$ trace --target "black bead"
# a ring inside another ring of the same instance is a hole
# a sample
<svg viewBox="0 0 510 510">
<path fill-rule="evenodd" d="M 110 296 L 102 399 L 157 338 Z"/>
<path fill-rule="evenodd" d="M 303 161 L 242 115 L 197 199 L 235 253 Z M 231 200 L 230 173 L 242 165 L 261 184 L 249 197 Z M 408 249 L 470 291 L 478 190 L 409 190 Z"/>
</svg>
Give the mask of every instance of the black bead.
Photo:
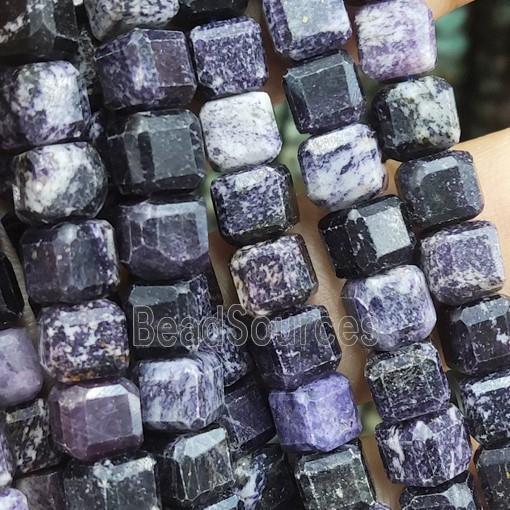
<svg viewBox="0 0 510 510">
<path fill-rule="evenodd" d="M 22 295 L 12 266 L 9 260 L 5 254 L 0 252 L 0 327 L 4 328 L 9 326 L 16 322 L 22 315 L 24 306 L 24 300 Z"/>
<path fill-rule="evenodd" d="M 176 18 L 176 22 L 182 26 L 189 27 L 214 20 L 224 19 L 241 16 L 247 8 L 248 0 L 179 0 L 180 8 L 179 12 Z"/>
</svg>

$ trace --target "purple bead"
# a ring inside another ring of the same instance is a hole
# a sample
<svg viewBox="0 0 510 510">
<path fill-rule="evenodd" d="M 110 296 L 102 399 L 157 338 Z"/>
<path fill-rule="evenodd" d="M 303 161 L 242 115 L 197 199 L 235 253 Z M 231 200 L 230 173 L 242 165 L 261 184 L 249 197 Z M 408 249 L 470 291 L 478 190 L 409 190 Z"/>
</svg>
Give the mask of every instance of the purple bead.
<svg viewBox="0 0 510 510">
<path fill-rule="evenodd" d="M 508 476 L 510 463 L 510 446 L 501 446 L 503 447 L 490 449 L 480 448 L 477 452 L 475 458 L 476 466 L 487 507 L 491 510 L 507 510 L 510 499 L 510 477 Z"/>
<path fill-rule="evenodd" d="M 334 373 L 302 386 L 295 391 L 271 391 L 269 398 L 270 404 L 279 438 L 283 447 L 289 450 L 299 452 L 329 452 L 357 437 L 361 430 L 361 424 L 349 381 L 339 373 Z"/>
<path fill-rule="evenodd" d="M 352 33 L 349 19 L 342 0 L 297 0 L 290 3 L 286 0 L 263 0 L 263 6 L 264 12 L 276 51 L 294 60 L 302 60 L 338 49 L 345 43 Z"/>
<path fill-rule="evenodd" d="M 15 461 L 6 433 L 4 422 L 0 422 L 0 490 L 10 485 L 12 482 L 15 471 Z"/>
<path fill-rule="evenodd" d="M 2 120 L 0 127 L 0 150 L 19 150 L 36 146 L 83 138 L 86 134 L 88 124 L 90 117 L 90 108 L 85 89 L 80 82 L 78 70 L 69 62 L 58 61 L 52 62 L 30 64 L 14 68 L 3 68 L 0 72 L 0 116 Z"/>
<path fill-rule="evenodd" d="M 0 493 L 0 506 L 1 510 L 29 510 L 28 502 L 27 499 L 23 493 L 16 489 L 9 488 Z"/>
<path fill-rule="evenodd" d="M 357 10 L 354 19 L 354 25 L 357 37 L 361 66 L 364 73 L 375 80 L 384 81 L 420 74 L 430 71 L 435 67 L 437 54 L 435 28 L 432 12 L 423 0 L 386 0 L 366 5 Z"/>
<path fill-rule="evenodd" d="M 243 17 L 222 21 L 217 21 L 194 28 L 190 34 L 190 38 L 199 87 L 210 97 L 237 94 L 261 88 L 268 79 L 268 70 L 266 64 L 261 29 L 259 25 L 254 19 L 247 17 Z"/>
<path fill-rule="evenodd" d="M 107 43 L 96 51 L 96 61 L 103 92 L 105 106 L 113 111 L 128 108 L 151 109 L 186 105 L 191 102 L 196 90 L 196 80 L 185 36 L 182 32 L 158 30 L 136 29 Z"/>
<path fill-rule="evenodd" d="M 16 488 L 22 492 L 27 498 L 30 510 L 66 510 L 64 498 L 64 492 L 62 480 L 62 474 L 59 468 L 49 470 L 39 471 L 27 476 L 20 478 L 16 481 Z"/>
<path fill-rule="evenodd" d="M 53 438 L 58 447 L 73 457 L 84 462 L 89 462 L 139 447 L 143 440 L 143 435 L 139 393 L 137 387 L 130 381 L 122 378 L 97 382 L 93 381 L 79 383 L 72 386 L 56 385 L 51 391 L 48 399 Z"/>
<path fill-rule="evenodd" d="M 436 314 L 432 300 L 429 293 L 423 273 L 415 266 L 406 265 L 398 267 L 364 279 L 347 280 L 342 292 L 342 301 L 348 313 L 356 322 L 357 329 L 355 332 L 362 344 L 380 351 L 393 351 L 406 345 L 426 339 L 431 333 L 436 323 Z"/>
<path fill-rule="evenodd" d="M 505 272 L 497 230 L 494 224 L 488 221 L 473 221 L 444 228 L 422 239 L 421 244 L 421 266 L 427 278 L 429 287 L 432 294 L 438 301 L 450 305 L 458 305 L 481 298 L 501 288 L 505 280 Z"/>
<path fill-rule="evenodd" d="M 305 303 L 310 296 L 316 291 L 318 283 L 315 272 L 303 239 L 300 235 L 288 235 L 273 241 L 267 241 L 239 249 L 233 256 L 230 263 L 230 269 L 240 302 L 250 315 L 266 315 Z"/>
<path fill-rule="evenodd" d="M 7 407 L 14 406 L 33 399 L 41 390 L 43 382 L 43 373 L 38 361 L 37 354 L 25 329 L 21 328 L 14 328 L 0 331 L 0 407 Z"/>
<path fill-rule="evenodd" d="M 455 406 L 451 406 L 448 410 L 443 411 L 393 425 L 384 422 L 376 427 L 376 436 L 384 466 L 389 477 L 394 482 L 419 487 L 435 487 L 454 478 L 468 469 L 471 458 L 471 447 L 462 416 Z"/>
</svg>

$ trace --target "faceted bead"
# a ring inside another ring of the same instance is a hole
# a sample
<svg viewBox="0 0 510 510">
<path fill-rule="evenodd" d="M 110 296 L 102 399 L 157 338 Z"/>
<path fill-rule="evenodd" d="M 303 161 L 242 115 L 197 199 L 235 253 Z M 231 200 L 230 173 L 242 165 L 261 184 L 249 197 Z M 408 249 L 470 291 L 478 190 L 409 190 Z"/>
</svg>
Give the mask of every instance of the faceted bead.
<svg viewBox="0 0 510 510">
<path fill-rule="evenodd" d="M 121 375 L 127 370 L 129 363 L 129 351 L 126 318 L 121 308 L 112 301 L 102 299 L 75 305 L 60 305 L 43 308 L 38 318 L 39 334 L 39 353 L 42 366 L 48 374 L 59 382 L 67 383 L 112 376 Z"/>
<path fill-rule="evenodd" d="M 21 328 L 13 328 L 0 331 L 0 407 L 7 407 L 14 406 L 33 399 L 41 390 L 43 382 L 43 374 L 37 358 L 37 354 L 25 329 Z"/>
<path fill-rule="evenodd" d="M 179 0 L 139 0 L 135 3 L 130 0 L 85 0 L 84 3 L 92 32 L 97 39 L 102 41 L 124 32 L 126 32 L 136 27 L 143 27 L 164 28 L 177 13 L 179 9 Z"/>
<path fill-rule="evenodd" d="M 447 407 L 450 400 L 450 391 L 446 377 L 442 369 L 439 353 L 431 343 L 416 343 L 397 351 L 373 354 L 368 360 L 365 371 L 365 376 L 367 380 L 378 411 L 383 420 L 389 422 L 401 421 L 438 411 Z"/>
<path fill-rule="evenodd" d="M 86 134 L 87 127 L 90 117 L 90 108 L 85 89 L 81 84 L 78 70 L 69 62 L 58 61 L 52 62 L 30 64 L 13 68 L 3 68 L 0 72 L 0 116 L 2 120 L 0 127 L 0 150 L 20 150 L 39 145 L 44 145 L 83 138 Z"/>
<path fill-rule="evenodd" d="M 279 438 L 283 447 L 292 451 L 301 452 L 329 452 L 357 437 L 361 430 L 361 425 L 349 381 L 339 373 L 332 373 L 327 376 L 304 385 L 293 391 L 271 391 L 269 398 L 270 404 Z"/>
<path fill-rule="evenodd" d="M 357 37 L 361 67 L 364 73 L 375 80 L 384 81 L 420 74 L 430 71 L 435 67 L 437 54 L 435 28 L 432 12 L 423 0 L 386 0 L 382 2 L 372 2 L 368 5 L 362 6 L 356 13 L 354 19 L 354 26 Z"/>
<path fill-rule="evenodd" d="M 352 32 L 348 16 L 344 6 L 343 0 L 323 0 L 319 3 L 307 0 L 298 0 L 291 3 L 285 0 L 263 0 L 263 8 L 265 16 L 276 50 L 283 55 L 297 61 L 320 55 L 340 48 L 349 38 Z"/>
<path fill-rule="evenodd" d="M 280 235 L 297 223 L 299 219 L 299 213 L 291 175 L 288 169 L 283 166 L 272 167 L 264 165 L 221 175 L 214 180 L 211 185 L 211 193 L 220 232 L 227 242 L 239 246 L 255 243 Z"/>
<path fill-rule="evenodd" d="M 237 495 L 233 495 L 207 506 L 202 509 L 204 510 L 244 510 L 241 501 Z"/>
<path fill-rule="evenodd" d="M 240 302 L 250 315 L 265 315 L 303 304 L 316 290 L 318 283 L 306 246 L 302 237 L 296 234 L 282 237 L 274 241 L 267 241 L 239 249 L 233 256 L 230 263 L 230 269 Z"/>
<path fill-rule="evenodd" d="M 140 362 L 137 368 L 138 383 L 140 390 L 144 425 L 149 428 L 162 431 L 173 432 L 199 431 L 216 421 L 223 412 L 224 400 L 224 392 L 222 366 L 218 358 L 212 353 L 201 352 L 166 360 L 150 360 Z"/>
<path fill-rule="evenodd" d="M 336 509 L 334 510 L 373 509 L 371 505 L 375 502 L 373 489 L 360 446 L 356 444 L 348 444 L 328 454 L 314 454 L 301 457 L 295 466 L 294 473 L 306 510 Z"/>
<path fill-rule="evenodd" d="M 510 478 L 508 475 L 510 468 L 510 446 L 504 446 L 500 448 L 489 449 L 481 448 L 477 453 L 476 458 L 476 466 L 485 499 L 490 510 L 507 510 L 510 499 Z"/>
<path fill-rule="evenodd" d="M 207 96 L 211 97 L 237 94 L 261 88 L 268 79 L 268 72 L 260 25 L 253 19 L 249 17 L 242 17 L 223 21 L 217 21 L 197 27 L 190 32 L 190 39 L 199 85 Z"/>
<path fill-rule="evenodd" d="M 34 225 L 54 223 L 69 217 L 95 217 L 103 206 L 107 193 L 108 179 L 104 165 L 97 151 L 85 141 L 36 148 L 15 157 L 13 161 L 14 172 L 13 197 L 16 213 L 21 220 Z"/>
<path fill-rule="evenodd" d="M 105 106 L 112 110 L 131 108 L 144 109 L 153 109 L 176 106 L 183 106 L 191 102 L 196 90 L 196 80 L 185 35 L 180 31 L 135 29 L 107 43 L 96 51 L 97 68 L 103 91 Z"/>
<path fill-rule="evenodd" d="M 365 112 L 366 103 L 357 72 L 351 57 L 345 51 L 340 52 L 313 60 L 298 66 L 289 68 L 283 79 L 284 86 L 288 102 L 298 131 L 302 133 L 314 133 L 328 131 L 347 125 L 358 122 Z"/>
<path fill-rule="evenodd" d="M 419 487 L 435 487 L 454 478 L 468 469 L 471 458 L 471 447 L 462 416 L 456 407 L 452 406 L 447 410 L 395 424 L 382 423 L 376 427 L 376 436 L 384 466 L 389 477 L 394 482 Z"/>
<path fill-rule="evenodd" d="M 208 231 L 206 207 L 203 201 L 184 198 L 167 201 L 153 199 L 131 204 L 120 205 L 118 210 L 117 237 L 121 262 L 125 263 L 132 274 L 145 280 L 174 280 L 191 276 L 204 271 L 208 261 Z"/>
<path fill-rule="evenodd" d="M 406 265 L 398 267 L 364 279 L 348 280 L 342 289 L 342 300 L 349 316 L 353 317 L 358 327 L 357 334 L 364 345 L 382 351 L 393 351 L 410 344 L 424 340 L 431 334 L 436 322 L 436 312 L 423 273 L 415 266 Z"/>
<path fill-rule="evenodd" d="M 15 471 L 15 461 L 11 447 L 8 442 L 5 427 L 5 423 L 0 421 L 0 490 L 10 485 L 12 482 Z"/>
<path fill-rule="evenodd" d="M 63 481 L 67 506 L 67 510 L 88 510 L 92 509 L 111 510 L 138 510 L 143 509 L 157 510 L 161 508 L 156 461 L 153 456 L 144 452 L 139 452 L 134 454 L 124 455 L 110 459 L 101 460 L 93 464 L 82 463 L 72 460 L 65 469 Z"/>
<path fill-rule="evenodd" d="M 270 388 L 286 390 L 293 390 L 319 376 L 336 370 L 341 358 L 341 353 L 337 337 L 327 309 L 322 306 L 310 305 L 292 309 L 270 317 L 265 330 L 252 338 L 252 351 L 255 357 L 259 373 L 266 385 Z"/>
<path fill-rule="evenodd" d="M 139 447 L 143 440 L 142 423 L 138 388 L 130 381 L 122 378 L 113 380 L 80 382 L 72 386 L 57 385 L 50 391 L 49 402 L 51 425 L 54 441 L 62 450 L 78 460 L 89 462 Z"/>
<path fill-rule="evenodd" d="M 191 25 L 203 23 L 211 20 L 232 18 L 242 15 L 246 9 L 249 0 L 179 0 L 180 8 L 177 19 L 180 24 L 187 25 Z"/>
<path fill-rule="evenodd" d="M 349 209 L 332 213 L 322 219 L 319 223 L 319 229 L 339 278 L 362 278 L 404 264 L 409 264 L 413 262 L 416 240 L 408 224 L 406 212 L 402 202 L 397 196 L 389 195 Z"/>
<path fill-rule="evenodd" d="M 3 4 L 0 14 L 0 57 L 3 61 L 10 60 L 16 61 L 33 60 L 48 60 L 65 59 L 73 55 L 78 47 L 78 30 L 73 3 L 66 0 L 9 0 Z"/>
<path fill-rule="evenodd" d="M 61 470 L 57 468 L 49 470 L 40 471 L 18 479 L 16 482 L 16 488 L 22 492 L 27 498 L 30 510 L 66 510 Z"/>
<path fill-rule="evenodd" d="M 105 296 L 115 291 L 119 283 L 119 265 L 114 240 L 114 232 L 112 226 L 104 220 L 86 220 L 61 223 L 51 228 L 39 229 L 31 229 L 25 232 L 21 240 L 22 254 L 28 294 L 36 303 L 47 304 L 60 302 L 72 304 Z"/>
<path fill-rule="evenodd" d="M 246 166 L 268 163 L 274 160 L 278 155 L 282 147 L 282 143 L 271 102 L 270 96 L 264 92 L 249 92 L 239 95 L 207 102 L 201 109 L 200 118 L 204 132 L 205 143 L 210 162 L 217 170 L 226 171 L 236 169 Z"/>
<path fill-rule="evenodd" d="M 22 316 L 24 305 L 24 300 L 21 292 L 11 263 L 7 256 L 2 252 L 0 252 L 0 328 L 4 328 L 16 322 Z"/>
<path fill-rule="evenodd" d="M 442 78 L 435 76 L 426 76 L 386 86 L 375 96 L 372 106 L 382 148 L 387 157 L 401 161 L 406 161 L 429 155 L 449 148 L 459 142 L 460 136 L 460 127 L 453 89 L 449 83 Z"/>
<path fill-rule="evenodd" d="M 61 456 L 55 449 L 51 435 L 48 405 L 43 399 L 36 399 L 35 401 L 4 411 L 5 429 L 14 458 L 17 474 L 24 474 L 59 464 Z"/>
<path fill-rule="evenodd" d="M 200 186 L 205 176 L 205 157 L 201 126 L 199 120 L 191 111 L 185 110 L 142 112 L 118 119 L 110 125 L 108 139 L 109 149 L 115 156 L 115 164 L 112 169 L 114 180 L 122 194 L 148 195 L 159 192 L 178 192 L 193 191 Z"/>
<path fill-rule="evenodd" d="M 381 161 L 381 155 L 377 142 L 375 134 L 368 126 L 360 124 L 355 124 L 321 135 L 312 137 L 301 144 L 298 154 L 299 162 L 308 197 L 317 205 L 332 210 L 339 210 L 369 199 L 381 193 L 386 187 L 387 178 L 385 168 Z"/>
<path fill-rule="evenodd" d="M 3 510 L 29 510 L 28 502 L 27 499 L 23 493 L 16 489 L 9 488 L 0 493 L 0 508 Z"/>
<path fill-rule="evenodd" d="M 426 237 L 421 240 L 421 266 L 427 278 L 429 287 L 432 294 L 439 302 L 451 305 L 458 305 L 481 298 L 501 288 L 505 280 L 505 272 L 497 230 L 494 224 L 488 221 L 474 221 L 446 227 Z"/>
</svg>

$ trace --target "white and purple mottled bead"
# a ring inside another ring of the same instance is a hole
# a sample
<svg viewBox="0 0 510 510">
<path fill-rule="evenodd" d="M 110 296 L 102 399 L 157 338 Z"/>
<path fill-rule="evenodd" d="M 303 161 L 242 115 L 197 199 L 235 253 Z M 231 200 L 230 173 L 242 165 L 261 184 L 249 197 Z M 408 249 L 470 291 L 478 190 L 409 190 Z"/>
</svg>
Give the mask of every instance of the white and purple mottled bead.
<svg viewBox="0 0 510 510">
<path fill-rule="evenodd" d="M 0 506 L 1 510 L 29 510 L 28 502 L 26 497 L 23 493 L 16 489 L 9 488 L 4 491 L 0 493 Z"/>
<path fill-rule="evenodd" d="M 6 436 L 5 423 L 0 423 L 0 491 L 12 483 L 15 470 L 15 462 L 11 447 Z"/>
</svg>

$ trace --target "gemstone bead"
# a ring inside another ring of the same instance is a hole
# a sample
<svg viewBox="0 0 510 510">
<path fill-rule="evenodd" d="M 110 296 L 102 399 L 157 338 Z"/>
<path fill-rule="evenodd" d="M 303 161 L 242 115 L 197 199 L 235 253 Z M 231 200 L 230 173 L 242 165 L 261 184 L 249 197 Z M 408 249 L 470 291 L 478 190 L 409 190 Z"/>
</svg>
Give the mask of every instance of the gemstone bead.
<svg viewBox="0 0 510 510">
<path fill-rule="evenodd" d="M 192 99 L 196 90 L 196 80 L 185 36 L 182 32 L 161 30 L 136 29 L 105 44 L 96 51 L 96 61 L 99 78 L 102 86 L 105 106 L 112 110 L 117 110 L 130 108 L 151 109 L 187 105 Z"/>
<path fill-rule="evenodd" d="M 78 42 L 79 40 L 78 51 L 74 55 L 71 61 L 78 70 L 83 84 L 85 85 L 90 104 L 93 111 L 101 107 L 102 99 L 102 92 L 99 80 L 94 56 L 98 43 L 90 31 L 88 23 L 81 23 L 79 29 Z"/>
<path fill-rule="evenodd" d="M 407 345 L 424 340 L 431 334 L 436 322 L 436 314 L 432 300 L 429 293 L 423 273 L 415 266 L 406 265 L 398 267 L 364 279 L 347 280 L 342 292 L 342 300 L 348 314 L 356 321 L 357 329 L 356 333 L 363 345 L 382 351 L 392 351 Z"/>
<path fill-rule="evenodd" d="M 202 200 L 184 198 L 170 201 L 155 199 L 119 206 L 116 229 L 120 259 L 134 275 L 147 281 L 162 280 L 174 280 L 191 276 L 204 271 L 208 262 L 208 231 L 206 207 Z"/>
<path fill-rule="evenodd" d="M 243 509 L 241 501 L 237 495 L 233 495 L 205 507 L 204 506 L 204 510 L 238 510 Z"/>
<path fill-rule="evenodd" d="M 82 463 L 72 460 L 65 469 L 63 481 L 67 506 L 67 510 L 84 510 L 100 508 L 106 510 L 115 510 L 119 509 L 132 510 L 144 509 L 157 510 L 161 509 L 156 462 L 153 456 L 144 452 L 132 454 L 99 461 L 93 464 Z"/>
<path fill-rule="evenodd" d="M 111 172 L 111 168 L 110 156 L 107 139 L 107 133 L 108 113 L 104 108 L 93 113 L 90 119 L 87 134 L 87 138 L 92 146 L 97 150 L 103 160 L 104 164 L 108 167 L 109 172 Z"/>
<path fill-rule="evenodd" d="M 199 431 L 216 421 L 223 412 L 224 400 L 224 392 L 222 366 L 218 358 L 212 353 L 201 352 L 167 360 L 149 360 L 140 362 L 137 368 L 138 383 L 140 390 L 144 425 L 149 428 L 162 431 L 173 432 Z"/>
<path fill-rule="evenodd" d="M 209 160 L 216 169 L 224 171 L 232 170 L 251 165 L 257 165 L 273 161 L 278 155 L 282 147 L 282 143 L 271 102 L 270 96 L 264 92 L 249 92 L 235 96 L 207 102 L 202 108 L 200 115 Z"/>
<path fill-rule="evenodd" d="M 208 97 L 237 94 L 261 88 L 268 79 L 268 71 L 265 60 L 265 56 L 260 25 L 253 19 L 249 17 L 243 17 L 222 21 L 216 21 L 194 28 L 190 33 L 190 37 L 198 84 Z"/>
<path fill-rule="evenodd" d="M 10 485 L 12 482 L 15 471 L 15 460 L 10 445 L 9 445 L 4 422 L 0 422 L 0 490 L 1 490 Z"/>
<path fill-rule="evenodd" d="M 140 26 L 143 27 L 164 28 L 177 13 L 179 9 L 179 0 L 143 0 L 134 3 L 130 0 L 85 0 L 84 3 L 91 29 L 95 37 L 101 41 Z"/>
<path fill-rule="evenodd" d="M 9 488 L 0 493 L 0 508 L 3 510 L 29 510 L 28 502 L 27 499 L 23 493 L 16 489 Z"/>
<path fill-rule="evenodd" d="M 360 124 L 353 124 L 335 131 L 312 137 L 301 144 L 298 154 L 299 162 L 308 197 L 317 205 L 332 210 L 339 210 L 369 199 L 381 193 L 386 187 L 387 178 L 385 168 L 381 161 L 381 155 L 374 132 L 368 126 Z"/>
<path fill-rule="evenodd" d="M 354 19 L 354 27 L 357 37 L 361 67 L 364 73 L 375 80 L 383 81 L 406 77 L 412 75 L 417 75 L 430 71 L 435 68 L 437 53 L 434 19 L 431 11 L 423 0 L 386 0 L 382 2 L 372 2 L 361 7 L 356 13 Z"/>
<path fill-rule="evenodd" d="M 333 373 L 300 387 L 293 391 L 279 391 L 275 390 L 270 393 L 269 400 L 279 438 L 283 447 L 289 450 L 299 452 L 329 452 L 355 438 L 361 431 L 361 425 L 349 381 L 339 373 Z"/>
<path fill-rule="evenodd" d="M 58 447 L 73 457 L 84 462 L 89 462 L 139 447 L 143 440 L 142 422 L 138 389 L 132 382 L 122 378 L 110 380 L 81 382 L 71 386 L 56 385 L 51 391 L 48 399 L 53 438 Z"/>
<path fill-rule="evenodd" d="M 386 352 L 374 354 L 369 358 L 365 370 L 365 374 L 378 411 L 383 420 L 389 422 L 401 421 L 438 411 L 447 407 L 450 400 L 450 391 L 446 377 L 442 369 L 439 353 L 431 343 L 416 343 L 391 353 Z"/>
<path fill-rule="evenodd" d="M 180 10 L 178 14 L 178 22 L 185 25 L 193 24 L 192 25 L 206 22 L 210 20 L 231 18 L 241 16 L 246 9 L 249 0 L 179 0 L 180 6 Z"/>
<path fill-rule="evenodd" d="M 66 510 L 64 498 L 64 492 L 62 480 L 62 474 L 59 468 L 55 469 L 40 471 L 18 479 L 16 482 L 16 488 L 26 496 L 30 510 Z"/>
<path fill-rule="evenodd" d="M 4 328 L 16 322 L 22 316 L 24 305 L 24 300 L 22 295 L 11 263 L 7 256 L 2 252 L 0 252 L 0 328 Z"/>
<path fill-rule="evenodd" d="M 471 449 L 467 433 L 462 416 L 456 407 L 452 406 L 447 410 L 395 424 L 382 423 L 376 427 L 376 436 L 384 466 L 389 477 L 394 482 L 419 487 L 435 487 L 456 477 L 468 469 L 471 458 Z"/>
<path fill-rule="evenodd" d="M 345 51 L 340 51 L 335 54 L 313 60 L 298 66 L 289 68 L 283 79 L 284 87 L 289 105 L 298 131 L 302 133 L 314 133 L 327 131 L 358 122 L 365 112 L 366 103 L 357 72 L 351 57 Z"/>
<path fill-rule="evenodd" d="M 114 234 L 112 226 L 104 220 L 85 220 L 62 223 L 46 229 L 30 229 L 23 234 L 21 241 L 22 255 L 28 294 L 36 303 L 47 304 L 59 302 L 73 304 L 107 295 L 115 291 L 119 282 L 119 265 L 114 240 Z"/>
<path fill-rule="evenodd" d="M 473 221 L 457 225 L 446 227 L 426 237 L 421 240 L 421 266 L 427 278 L 429 287 L 432 294 L 438 301 L 450 305 L 458 305 L 478 299 L 500 289 L 503 285 L 505 278 L 505 272 L 497 230 L 494 224 L 488 221 Z"/>
<path fill-rule="evenodd" d="M 507 476 L 510 468 L 510 447 L 504 445 L 503 447 L 491 449 L 481 449 L 477 452 L 476 459 L 476 466 L 485 499 L 488 505 L 491 510 L 506 510 L 508 506 L 508 502 L 510 498 L 510 478 Z"/>
<path fill-rule="evenodd" d="M 293 390 L 319 376 L 336 370 L 341 359 L 341 353 L 337 337 L 327 309 L 322 306 L 309 305 L 292 309 L 270 317 L 266 327 L 257 338 L 252 337 L 252 351 L 255 357 L 259 373 L 266 385 L 270 388 L 286 390 Z"/>
<path fill-rule="evenodd" d="M 318 284 L 316 275 L 303 239 L 300 235 L 288 235 L 273 241 L 267 241 L 239 249 L 233 256 L 230 263 L 230 269 L 240 302 L 250 315 L 265 315 L 303 304 L 316 290 Z"/>
<path fill-rule="evenodd" d="M 59 382 L 67 383 L 112 376 L 121 375 L 127 370 L 129 363 L 129 351 L 126 318 L 121 308 L 113 302 L 105 299 L 101 299 L 76 305 L 60 305 L 43 308 L 38 318 L 39 334 L 39 354 L 42 366 L 48 374 Z"/>
<path fill-rule="evenodd" d="M 41 368 L 38 362 L 37 355 L 30 339 L 25 329 L 21 328 L 13 328 L 0 331 L 0 407 L 7 407 L 14 406 L 33 399 L 41 390 L 43 382 L 43 376 Z"/>
<path fill-rule="evenodd" d="M 291 175 L 288 169 L 282 165 L 274 167 L 264 165 L 251 168 L 247 168 L 234 172 L 221 175 L 214 180 L 211 185 L 211 193 L 220 233 L 229 243 L 240 246 L 255 243 L 280 235 L 297 223 L 299 219 L 299 213 Z"/>
<path fill-rule="evenodd" d="M 299 0 L 290 4 L 285 0 L 263 0 L 263 8 L 265 16 L 276 50 L 283 55 L 297 61 L 302 60 L 338 49 L 350 38 L 352 32 L 348 16 L 342 0 L 326 0 L 319 3 L 306 0 Z"/>
<path fill-rule="evenodd" d="M 63 220 L 68 217 L 95 217 L 103 206 L 107 193 L 108 179 L 104 165 L 97 151 L 89 143 L 73 142 L 36 148 L 15 157 L 13 161 L 14 171 L 13 196 L 15 211 L 21 220 L 31 224 L 48 224 Z"/>
<path fill-rule="evenodd" d="M 322 219 L 319 223 L 319 229 L 339 278 L 358 278 L 369 276 L 400 265 L 413 263 L 416 239 L 409 227 L 404 205 L 397 196 L 388 195 L 352 208 L 332 213 Z"/>
<path fill-rule="evenodd" d="M 190 110 L 174 110 L 172 111 L 141 112 L 125 117 L 120 117 L 110 124 L 108 139 L 109 149 L 115 156 L 115 164 L 112 169 L 114 182 L 123 194 L 148 195 L 159 192 L 180 192 L 193 191 L 200 186 L 205 176 L 205 157 L 201 126 L 199 120 Z"/>
<path fill-rule="evenodd" d="M 387 157 L 401 161 L 406 161 L 426 156 L 449 148 L 459 142 L 460 136 L 460 127 L 453 89 L 448 82 L 438 76 L 427 76 L 422 78 L 417 78 L 384 87 L 373 100 L 372 107 L 382 148 Z"/>
<path fill-rule="evenodd" d="M 307 510 L 320 510 L 328 508 L 339 510 L 348 510 L 360 508 L 372 509 L 371 505 L 375 502 L 373 489 L 360 446 L 356 444 L 348 444 L 328 454 L 314 454 L 301 457 L 294 468 L 295 477 L 305 506 Z"/>
<path fill-rule="evenodd" d="M 83 138 L 86 134 L 87 125 L 90 118 L 90 108 L 85 89 L 81 84 L 78 70 L 69 62 L 58 61 L 52 62 L 30 64 L 19 67 L 0 69 L 0 116 L 2 120 L 0 127 L 0 149 L 17 151 L 39 145 L 44 145 Z M 60 101 L 54 101 L 57 96 Z"/>
</svg>

